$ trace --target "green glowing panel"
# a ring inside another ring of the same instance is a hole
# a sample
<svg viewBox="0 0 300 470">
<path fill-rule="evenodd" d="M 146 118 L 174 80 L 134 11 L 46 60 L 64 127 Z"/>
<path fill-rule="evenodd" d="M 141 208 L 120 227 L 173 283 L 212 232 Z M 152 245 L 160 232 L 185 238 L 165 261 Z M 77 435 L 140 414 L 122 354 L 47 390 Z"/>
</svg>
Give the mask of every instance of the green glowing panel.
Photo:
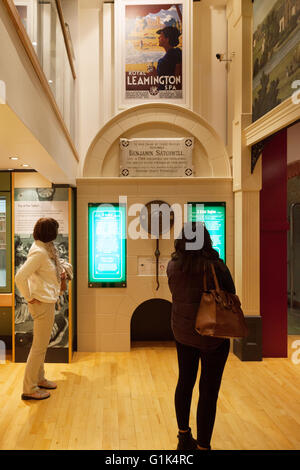
<svg viewBox="0 0 300 470">
<path fill-rule="evenodd" d="M 88 256 L 88 279 L 89 287 L 126 287 L 126 206 L 114 203 L 89 203 L 88 208 L 89 251 Z"/>
<path fill-rule="evenodd" d="M 188 221 L 201 221 L 205 223 L 205 226 L 209 232 L 213 243 L 213 248 L 218 251 L 221 259 L 226 262 L 226 202 L 188 202 Z"/>
</svg>

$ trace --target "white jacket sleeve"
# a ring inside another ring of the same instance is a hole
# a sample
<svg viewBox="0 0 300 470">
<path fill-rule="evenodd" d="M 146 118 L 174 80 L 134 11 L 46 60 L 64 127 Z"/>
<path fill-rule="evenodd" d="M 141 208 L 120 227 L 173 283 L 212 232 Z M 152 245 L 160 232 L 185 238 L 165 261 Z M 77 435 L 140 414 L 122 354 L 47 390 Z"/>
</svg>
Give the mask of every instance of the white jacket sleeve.
<svg viewBox="0 0 300 470">
<path fill-rule="evenodd" d="M 30 297 L 30 293 L 28 279 L 34 272 L 38 270 L 42 263 L 44 259 L 43 253 L 38 251 L 34 251 L 28 255 L 28 257 L 26 261 L 21 267 L 17 273 L 15 277 L 15 281 L 18 288 L 22 296 L 28 301 L 33 300 Z"/>
</svg>

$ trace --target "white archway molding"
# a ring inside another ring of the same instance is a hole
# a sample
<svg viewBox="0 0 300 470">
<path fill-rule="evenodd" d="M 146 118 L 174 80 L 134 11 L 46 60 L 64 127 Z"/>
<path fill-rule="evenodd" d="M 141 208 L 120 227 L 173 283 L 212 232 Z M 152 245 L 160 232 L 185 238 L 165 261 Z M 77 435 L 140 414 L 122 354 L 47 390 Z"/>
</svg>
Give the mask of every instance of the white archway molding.
<svg viewBox="0 0 300 470">
<path fill-rule="evenodd" d="M 82 177 L 92 177 L 119 176 L 118 168 L 119 150 L 119 138 L 124 137 L 130 138 L 134 136 L 145 137 L 175 137 L 192 136 L 195 140 L 194 160 L 195 176 L 200 177 L 232 177 L 230 161 L 224 143 L 213 128 L 199 115 L 189 110 L 176 105 L 161 103 L 149 103 L 130 108 L 118 114 L 108 122 L 98 133 L 93 140 L 88 150 L 83 166 Z"/>
</svg>

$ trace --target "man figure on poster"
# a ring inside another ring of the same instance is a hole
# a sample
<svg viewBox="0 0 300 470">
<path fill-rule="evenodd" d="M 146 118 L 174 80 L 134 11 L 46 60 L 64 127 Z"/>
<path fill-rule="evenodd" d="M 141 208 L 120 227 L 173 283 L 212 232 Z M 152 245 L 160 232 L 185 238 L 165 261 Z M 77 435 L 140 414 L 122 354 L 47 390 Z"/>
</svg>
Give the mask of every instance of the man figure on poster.
<svg viewBox="0 0 300 470">
<path fill-rule="evenodd" d="M 168 26 L 164 28 L 157 31 L 157 34 L 159 34 L 159 45 L 165 49 L 166 53 L 162 58 L 158 60 L 157 67 L 157 75 L 160 77 L 181 77 L 182 65 L 182 52 L 180 48 L 176 47 L 179 43 L 179 37 L 181 34 L 176 27 Z M 171 85 L 170 80 L 164 79 L 164 83 L 160 83 L 159 90 L 168 90 Z"/>
</svg>

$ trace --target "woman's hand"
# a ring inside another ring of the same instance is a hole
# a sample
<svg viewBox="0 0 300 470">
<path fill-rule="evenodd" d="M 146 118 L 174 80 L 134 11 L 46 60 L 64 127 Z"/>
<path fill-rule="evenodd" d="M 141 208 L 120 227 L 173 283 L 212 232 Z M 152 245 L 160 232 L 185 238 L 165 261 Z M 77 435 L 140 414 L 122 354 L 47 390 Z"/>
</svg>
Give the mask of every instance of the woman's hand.
<svg viewBox="0 0 300 470">
<path fill-rule="evenodd" d="M 41 302 L 37 299 L 33 298 L 35 299 L 33 299 L 30 301 L 27 302 L 30 304 L 36 304 L 34 303 L 40 304 Z"/>
</svg>

